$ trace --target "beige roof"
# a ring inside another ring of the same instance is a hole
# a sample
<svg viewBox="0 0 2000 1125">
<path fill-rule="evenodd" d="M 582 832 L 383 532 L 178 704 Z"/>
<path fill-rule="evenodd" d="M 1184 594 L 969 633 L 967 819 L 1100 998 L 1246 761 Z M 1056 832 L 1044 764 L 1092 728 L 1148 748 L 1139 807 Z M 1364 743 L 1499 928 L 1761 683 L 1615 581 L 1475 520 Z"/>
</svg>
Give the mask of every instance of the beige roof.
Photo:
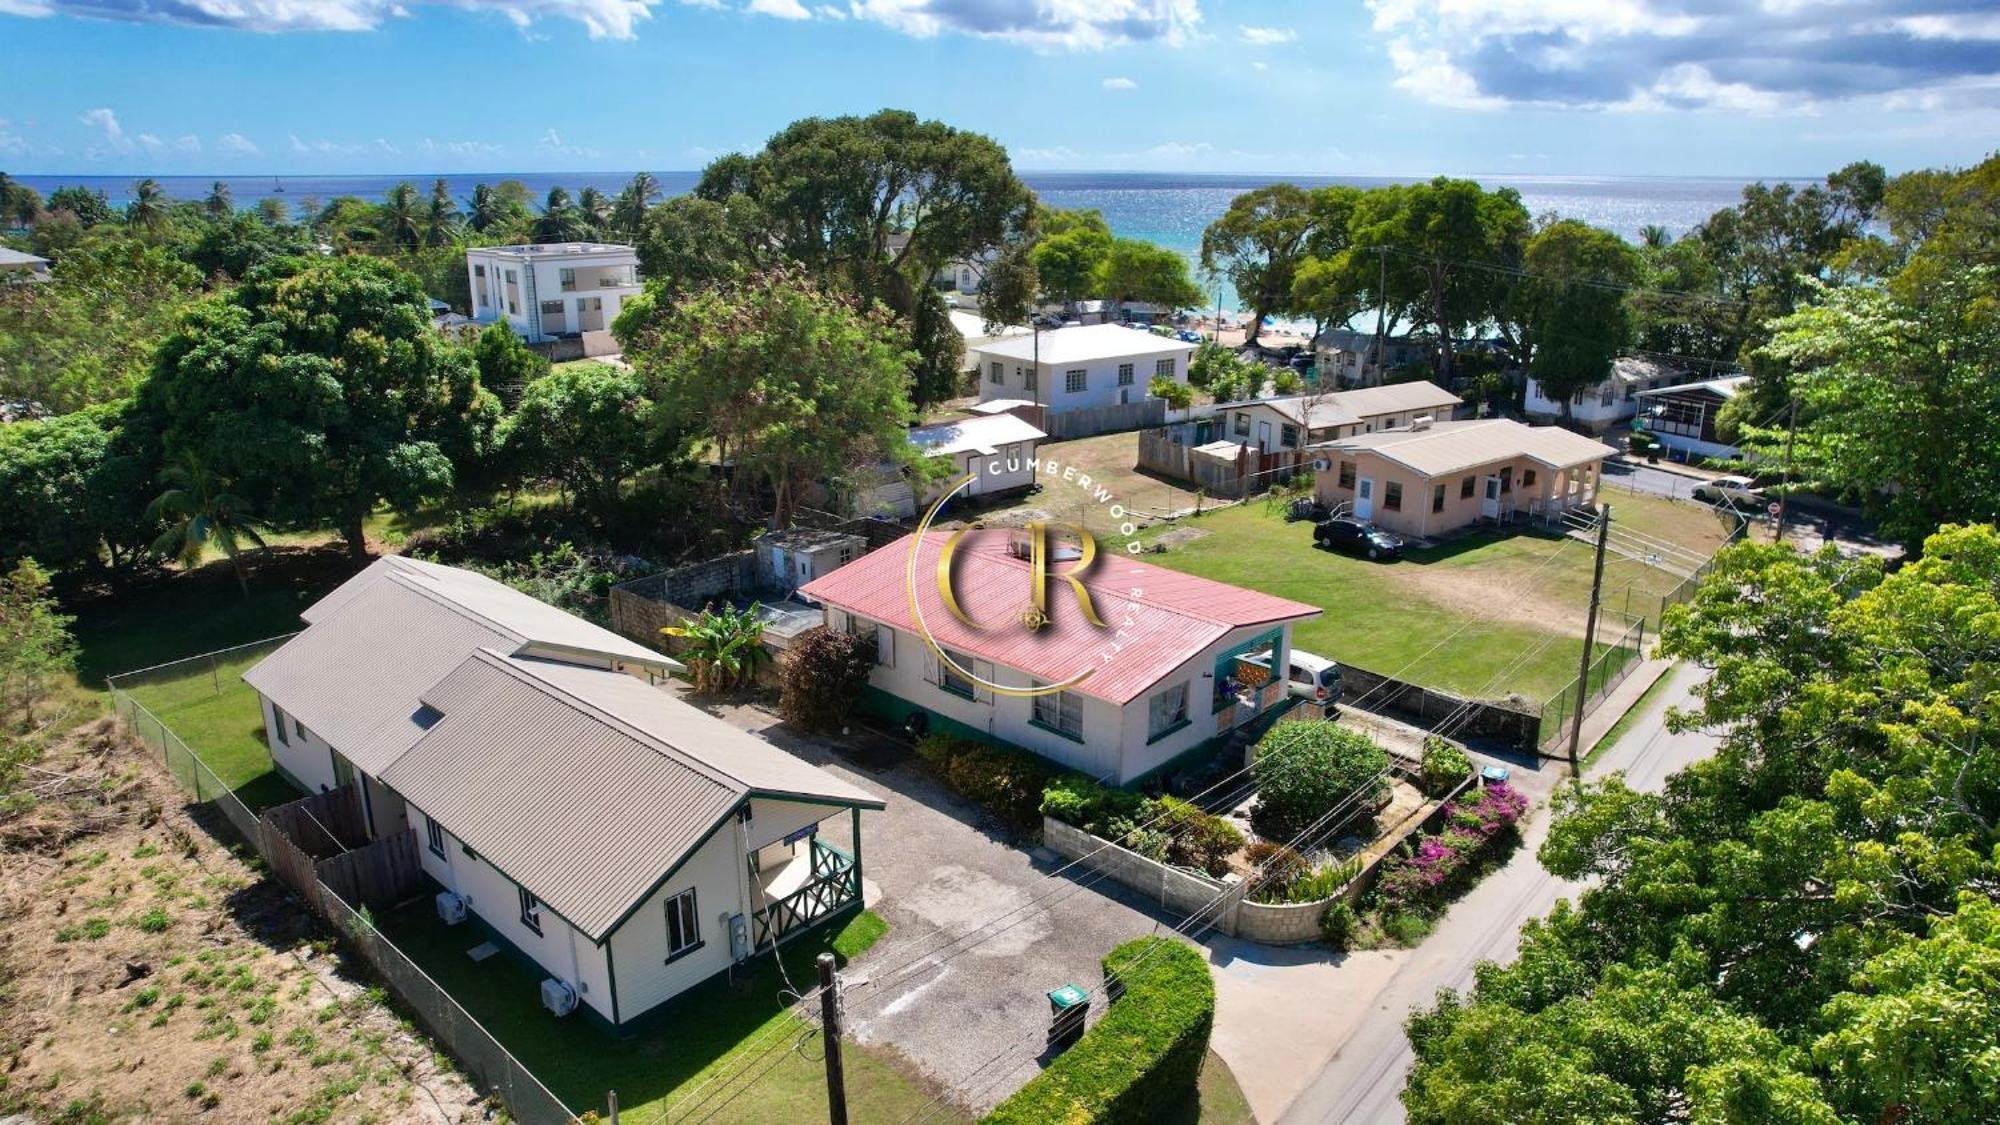
<svg viewBox="0 0 2000 1125">
<path fill-rule="evenodd" d="M 535 655 L 601 658 L 665 670 L 680 666 L 671 659 L 495 581 L 472 572 L 396 556 L 382 558 L 301 613 L 310 627 L 244 673 L 245 681 L 338 750 L 363 772 L 378 774 L 424 732 L 413 720 L 419 694 L 480 648 Z"/>
<path fill-rule="evenodd" d="M 1403 413 L 1415 410 L 1434 410 L 1446 416 L 1462 402 L 1459 397 L 1427 380 L 1312 395 L 1297 395 L 1260 401 L 1296 422 L 1303 422 L 1311 429 L 1354 423 L 1382 415 Z M 1227 404 L 1223 410 L 1261 403 L 1253 402 Z"/>
<path fill-rule="evenodd" d="M 601 941 L 748 796 L 796 797 L 841 806 L 882 807 L 871 795 L 632 676 L 480 649 L 423 694 L 422 702 L 437 713 L 421 739 L 381 774 L 382 780 L 591 939 Z"/>
<path fill-rule="evenodd" d="M 1617 451 L 1602 443 L 1556 426 L 1531 427 L 1506 418 L 1459 422 L 1440 422 L 1422 430 L 1404 429 L 1384 430 L 1325 443 L 1321 447 L 1346 452 L 1373 452 L 1426 476 L 1433 477 L 1524 456 L 1558 470 L 1603 459 Z"/>
</svg>

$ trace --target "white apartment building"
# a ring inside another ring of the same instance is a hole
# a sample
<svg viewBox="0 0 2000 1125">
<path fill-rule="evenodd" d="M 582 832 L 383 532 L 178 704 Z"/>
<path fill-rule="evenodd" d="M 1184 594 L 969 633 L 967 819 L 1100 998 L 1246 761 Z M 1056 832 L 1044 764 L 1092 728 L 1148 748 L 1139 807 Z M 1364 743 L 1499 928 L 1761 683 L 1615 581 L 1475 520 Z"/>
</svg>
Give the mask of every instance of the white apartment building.
<svg viewBox="0 0 2000 1125">
<path fill-rule="evenodd" d="M 575 242 L 471 248 L 466 253 L 474 320 L 484 325 L 504 318 L 523 339 L 538 342 L 559 338 L 581 338 L 586 355 L 608 354 L 620 350 L 608 332 L 626 300 L 641 290 L 635 249 L 629 245 Z"/>
<path fill-rule="evenodd" d="M 968 348 L 968 357 L 979 371 L 981 400 L 1024 399 L 1044 405 L 1051 415 L 1079 409 L 1140 403 L 1148 397 L 1148 385 L 1158 376 L 1185 384 L 1194 345 L 1115 324 L 1097 324 L 1012 336 Z"/>
</svg>

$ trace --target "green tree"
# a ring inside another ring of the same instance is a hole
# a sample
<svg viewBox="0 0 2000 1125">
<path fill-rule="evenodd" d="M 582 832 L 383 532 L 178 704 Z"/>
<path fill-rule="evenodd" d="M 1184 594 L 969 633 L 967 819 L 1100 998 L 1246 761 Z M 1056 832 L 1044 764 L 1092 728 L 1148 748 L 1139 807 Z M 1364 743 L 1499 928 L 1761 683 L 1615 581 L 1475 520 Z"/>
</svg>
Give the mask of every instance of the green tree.
<svg viewBox="0 0 2000 1125">
<path fill-rule="evenodd" d="M 1202 295 L 1189 276 L 1187 260 L 1174 251 L 1138 239 L 1115 239 L 1109 245 L 1093 274 L 1093 287 L 1106 298 L 1119 302 L 1134 301 L 1158 305 L 1170 310 L 1180 310 L 1200 303 Z"/>
<path fill-rule="evenodd" d="M 540 213 L 533 221 L 532 236 L 538 243 L 553 243 L 575 241 L 588 237 L 588 219 L 575 203 L 568 190 L 559 184 L 549 188 Z"/>
<path fill-rule="evenodd" d="M 135 182 L 126 211 L 126 224 L 157 235 L 166 227 L 169 214 L 169 201 L 157 180 L 148 177 Z"/>
<path fill-rule="evenodd" d="M 645 227 L 648 209 L 663 195 L 660 182 L 652 173 L 643 171 L 635 174 L 618 195 L 612 207 L 611 228 L 618 237 L 628 240 L 636 240 Z"/>
<path fill-rule="evenodd" d="M 208 277 L 240 278 L 257 265 L 273 259 L 307 252 L 310 248 L 296 227 L 272 226 L 249 214 L 233 214 L 227 218 L 205 224 L 193 244 L 184 250 L 183 257 Z"/>
<path fill-rule="evenodd" d="M 1279 723 L 1259 741 L 1252 764 L 1252 776 L 1257 784 L 1257 801 L 1250 818 L 1258 834 L 1266 840 L 1306 848 L 1332 836 L 1346 823 L 1372 814 L 1388 790 L 1388 756 L 1381 746 L 1360 732 L 1328 722 Z"/>
<path fill-rule="evenodd" d="M 601 517 L 609 514 L 617 503 L 621 485 L 641 468 L 657 462 L 651 407 L 639 375 L 605 364 L 569 364 L 529 383 L 515 413 L 501 426 L 500 445 L 506 466 L 524 479 L 554 482 L 580 507 Z"/>
<path fill-rule="evenodd" d="M 1149 382 L 1148 395 L 1165 400 L 1169 408 L 1183 411 L 1193 404 L 1194 390 L 1189 384 L 1163 376 L 1156 376 Z"/>
<path fill-rule="evenodd" d="M 85 229 L 113 222 L 116 216 L 103 190 L 92 190 L 77 186 L 66 186 L 57 189 L 47 198 L 47 211 L 52 212 L 66 212 L 74 216 Z"/>
<path fill-rule="evenodd" d="M 66 412 L 130 395 L 150 365 L 154 350 L 200 293 L 202 274 L 169 250 L 130 236 L 93 241 L 66 253 L 49 281 L 40 284 L 0 286 L 0 399 L 36 403 L 53 412 Z"/>
<path fill-rule="evenodd" d="M 755 604 L 740 609 L 729 606 L 704 608 L 698 617 L 682 625 L 663 628 L 660 633 L 679 642 L 673 646 L 689 671 L 693 690 L 698 694 L 724 694 L 741 690 L 754 682 L 757 668 L 771 658 L 762 645 L 763 626 L 761 606 Z"/>
<path fill-rule="evenodd" d="M 208 218 L 218 220 L 227 218 L 235 214 L 235 207 L 230 187 L 226 182 L 218 180 L 213 182 L 209 193 L 202 202 L 202 211 Z"/>
<path fill-rule="evenodd" d="M 1092 297 L 1099 268 L 1112 247 L 1112 234 L 1100 211 L 1092 209 L 1080 211 L 1049 211 L 1042 214 L 1040 235 L 1033 245 L 1031 255 L 1039 282 L 1041 300 L 1051 303 L 1069 304 Z"/>
<path fill-rule="evenodd" d="M 448 492 L 455 480 L 451 451 L 479 448 L 498 411 L 480 386 L 469 354 L 431 329 L 426 298 L 411 276 L 375 259 L 352 257 L 327 260 L 286 259 L 254 269 L 237 289 L 194 310 L 162 347 L 139 403 L 160 425 L 167 458 L 192 455 L 235 485 L 254 508 L 278 526 L 333 526 L 357 563 L 367 559 L 363 521 L 383 501 L 403 511 Z"/>
<path fill-rule="evenodd" d="M 505 225 L 508 221 L 501 199 L 495 190 L 488 184 L 478 183 L 467 201 L 466 207 L 468 227 L 476 233 L 484 234 Z"/>
<path fill-rule="evenodd" d="M 657 283 L 676 291 L 694 291 L 778 264 L 779 253 L 771 244 L 764 212 L 751 197 L 738 194 L 719 202 L 687 194 L 670 199 L 648 210 L 636 249 L 641 271 L 649 284 Z"/>
<path fill-rule="evenodd" d="M 122 406 L 101 406 L 38 420 L 21 421 L 0 427 L 0 559 L 16 560 L 33 557 L 55 571 L 71 574 L 95 573 L 108 559 L 115 577 L 153 537 L 141 510 L 152 474 L 147 457 L 121 438 L 126 412 Z"/>
<path fill-rule="evenodd" d="M 415 186 L 408 181 L 400 181 L 389 190 L 380 209 L 379 234 L 388 246 L 394 248 L 414 248 L 422 243 L 426 221 L 426 210 Z"/>
<path fill-rule="evenodd" d="M 13 732 L 27 731 L 36 721 L 38 708 L 55 690 L 58 683 L 75 669 L 76 646 L 68 630 L 74 619 L 62 614 L 49 588 L 48 576 L 32 559 L 21 559 L 0 581 L 0 717 Z"/>
<path fill-rule="evenodd" d="M 855 470 L 909 455 L 906 429 L 912 414 L 905 391 L 905 373 L 916 359 L 887 313 L 812 282 L 798 270 L 780 268 L 682 296 L 655 282 L 626 305 L 613 330 L 647 385 L 666 448 L 689 454 L 702 442 L 724 463 L 734 463 L 739 484 L 760 481 L 769 489 L 772 527 L 787 527 L 807 488 L 842 482 Z"/>
<path fill-rule="evenodd" d="M 811 731 L 832 733 L 843 729 L 865 691 L 877 660 L 877 643 L 873 633 L 839 633 L 822 626 L 807 631 L 788 648 L 780 667 L 780 713 L 786 721 Z"/>
<path fill-rule="evenodd" d="M 31 226 L 43 213 L 44 207 L 42 197 L 35 190 L 8 177 L 4 172 L 0 172 L 0 218 L 12 225 L 23 227 Z"/>
<path fill-rule="evenodd" d="M 591 185 L 582 189 L 578 195 L 577 204 L 578 210 L 586 229 L 586 237 L 602 237 L 611 230 L 613 219 L 613 201 L 597 188 Z"/>
<path fill-rule="evenodd" d="M 259 219 L 268 225 L 275 227 L 289 225 L 290 216 L 283 201 L 268 197 L 259 200 L 254 210 Z"/>
<path fill-rule="evenodd" d="M 1528 371 L 1541 385 L 1546 396 L 1561 402 L 1563 418 L 1569 418 L 1572 396 L 1604 380 L 1615 357 L 1631 343 L 1632 325 L 1624 290 L 1638 279 L 1639 257 L 1628 244 L 1614 233 L 1573 220 L 1562 220 L 1544 227 L 1529 240 L 1524 259 L 1525 273 L 1511 301 L 1520 321 L 1520 342 L 1529 355 Z"/>
<path fill-rule="evenodd" d="M 429 247 L 442 247 L 451 245 L 457 238 L 460 215 L 455 203 L 450 194 L 447 181 L 441 177 L 434 180 L 430 199 L 424 211 L 422 244 Z"/>
<path fill-rule="evenodd" d="M 241 555 L 245 541 L 261 548 L 265 544 L 246 502 L 193 455 L 187 455 L 161 472 L 161 482 L 167 486 L 147 508 L 146 519 L 166 526 L 153 545 L 154 552 L 178 562 L 186 571 L 199 567 L 211 545 L 221 550 L 228 559 L 243 594 L 248 595 L 247 578 Z"/>
<path fill-rule="evenodd" d="M 1337 185 L 1313 189 L 1309 194 L 1310 223 L 1292 283 L 1291 307 L 1313 318 L 1319 330 L 1346 323 L 1374 300 L 1379 273 L 1375 255 L 1358 255 L 1353 251 L 1353 219 L 1365 193 L 1360 189 Z"/>
<path fill-rule="evenodd" d="M 547 358 L 527 346 L 513 331 L 508 321 L 502 318 L 482 330 L 473 345 L 473 354 L 482 387 L 494 393 L 503 405 L 510 409 L 520 402 L 527 387 L 550 372 L 551 364 Z"/>
<path fill-rule="evenodd" d="M 1312 223 L 1311 195 L 1303 189 L 1290 183 L 1277 183 L 1235 196 L 1226 212 L 1207 227 L 1201 240 L 1200 263 L 1203 270 L 1228 276 L 1239 297 L 1249 304 L 1253 315 L 1246 342 L 1256 342 L 1265 317 L 1292 309 L 1294 279 Z"/>
</svg>

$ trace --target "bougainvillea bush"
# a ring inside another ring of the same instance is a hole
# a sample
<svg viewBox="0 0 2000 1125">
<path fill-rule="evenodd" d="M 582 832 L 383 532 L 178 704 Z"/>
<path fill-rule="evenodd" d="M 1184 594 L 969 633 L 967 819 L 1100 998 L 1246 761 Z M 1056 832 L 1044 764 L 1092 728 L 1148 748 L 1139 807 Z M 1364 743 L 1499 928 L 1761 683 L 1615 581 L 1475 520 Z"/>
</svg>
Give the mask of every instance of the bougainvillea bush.
<svg viewBox="0 0 2000 1125">
<path fill-rule="evenodd" d="M 1529 806 L 1527 798 L 1503 782 L 1472 790 L 1462 798 L 1445 806 L 1441 814 L 1443 830 L 1420 839 L 1413 849 L 1385 858 L 1372 892 L 1383 915 L 1436 912 L 1473 883 L 1489 861 L 1508 854 L 1519 842 L 1518 824 Z"/>
</svg>

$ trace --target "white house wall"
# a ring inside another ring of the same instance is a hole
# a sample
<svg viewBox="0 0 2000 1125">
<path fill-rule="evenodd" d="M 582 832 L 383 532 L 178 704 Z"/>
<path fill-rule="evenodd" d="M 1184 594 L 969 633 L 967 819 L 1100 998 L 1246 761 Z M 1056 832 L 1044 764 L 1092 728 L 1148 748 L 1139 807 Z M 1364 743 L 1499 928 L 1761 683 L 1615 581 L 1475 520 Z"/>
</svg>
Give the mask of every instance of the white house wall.
<svg viewBox="0 0 2000 1125">
<path fill-rule="evenodd" d="M 483 922 L 533 960 L 551 976 L 566 981 L 578 990 L 579 999 L 608 1021 L 612 1019 L 611 979 L 604 950 L 555 914 L 545 903 L 541 910 L 541 933 L 537 933 L 520 920 L 518 884 L 484 859 L 469 854 L 445 824 L 445 854 L 442 858 L 428 846 L 427 818 L 415 805 L 408 805 L 408 823 L 416 835 L 418 854 L 425 872 L 444 887 L 460 895 Z"/>
<path fill-rule="evenodd" d="M 980 400 L 1025 399 L 1041 402 L 1051 413 L 1119 404 L 1121 389 L 1127 402 L 1144 401 L 1158 361 L 1172 359 L 1174 382 L 1186 383 L 1190 347 L 1163 339 L 1160 349 L 1093 361 L 1063 364 L 1041 363 L 1038 389 L 1028 388 L 1027 373 L 1033 362 L 976 350 L 970 352 L 978 367 Z M 1085 389 L 1077 394 L 1066 390 L 1066 372 L 1078 369 L 1086 371 Z M 1132 382 L 1121 386 L 1118 381 L 1119 367 L 1128 363 L 1133 366 Z M 999 382 L 993 380 L 992 364 L 1002 364 Z"/>
<path fill-rule="evenodd" d="M 260 694 L 267 746 L 275 763 L 309 793 L 326 792 L 335 786 L 331 747 L 307 729 L 303 735 L 299 733 L 297 721 L 287 712 L 283 719 L 286 739 L 282 741 L 276 735 L 277 722 L 276 711 L 282 710 Z"/>
<path fill-rule="evenodd" d="M 616 972 L 621 1020 L 629 1021 L 728 967 L 732 960 L 728 916 L 743 913 L 745 925 L 749 925 L 747 860 L 733 814 L 663 885 L 650 896 L 612 934 L 607 943 Z M 665 901 L 690 888 L 695 889 L 701 947 L 668 962 Z"/>
</svg>

